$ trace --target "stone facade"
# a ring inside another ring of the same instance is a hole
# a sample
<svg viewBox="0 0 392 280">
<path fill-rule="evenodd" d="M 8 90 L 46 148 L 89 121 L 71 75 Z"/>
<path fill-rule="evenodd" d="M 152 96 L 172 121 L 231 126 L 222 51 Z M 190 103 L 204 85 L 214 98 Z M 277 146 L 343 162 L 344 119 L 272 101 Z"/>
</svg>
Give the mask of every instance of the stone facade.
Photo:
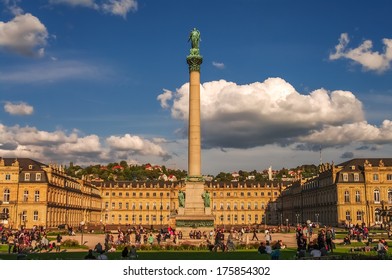
<svg viewBox="0 0 392 280">
<path fill-rule="evenodd" d="M 381 216 L 376 213 L 379 209 L 389 210 L 392 206 L 392 159 L 388 158 L 383 159 L 379 158 L 372 159 L 353 159 L 337 165 L 331 164 L 326 164 L 320 165 L 318 176 L 314 178 L 304 181 L 298 181 L 284 191 L 281 196 L 276 202 L 278 209 L 284 223 L 288 220 L 290 224 L 307 221 L 318 222 L 326 225 L 341 226 L 349 223 L 356 224 L 360 224 L 364 223 L 371 226 L 389 223 L 390 218 L 387 216 Z"/>
<path fill-rule="evenodd" d="M 0 188 L 1 198 L 0 213 L 8 213 L 9 219 L 5 221 L 0 221 L 13 228 L 18 228 L 22 226 L 30 228 L 35 225 L 50 228 L 54 228 L 61 224 L 65 224 L 76 227 L 83 221 L 87 224 L 94 223 L 99 223 L 101 214 L 101 201 L 100 190 L 87 181 L 81 180 L 67 176 L 61 166 L 52 165 L 48 165 L 26 158 L 15 159 L 5 158 L 0 158 Z"/>
</svg>

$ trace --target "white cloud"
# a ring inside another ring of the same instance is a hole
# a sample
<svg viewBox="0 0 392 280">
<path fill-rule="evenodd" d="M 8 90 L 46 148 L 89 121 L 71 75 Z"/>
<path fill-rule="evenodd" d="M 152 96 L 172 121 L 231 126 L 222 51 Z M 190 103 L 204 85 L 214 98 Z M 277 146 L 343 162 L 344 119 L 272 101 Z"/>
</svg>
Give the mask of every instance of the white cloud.
<svg viewBox="0 0 392 280">
<path fill-rule="evenodd" d="M 41 23 L 39 19 L 28 13 L 23 15 L 18 15 L 9 22 L 0 22 L 0 49 L 2 49 L 27 56 L 43 56 L 44 52 L 44 47 L 47 43 L 48 33 L 45 25 Z"/>
<path fill-rule="evenodd" d="M 21 1 L 19 0 L 2 0 L 2 1 L 7 9 L 11 12 L 14 16 L 23 14 L 23 9 L 16 4 Z"/>
<path fill-rule="evenodd" d="M 4 82 L 19 83 L 51 82 L 68 79 L 94 79 L 102 76 L 101 69 L 98 67 L 77 61 L 64 61 L 52 60 L 48 62 L 42 62 L 26 65 L 16 68 L 12 68 L 8 67 L 4 72 L 0 70 L 0 81 Z"/>
<path fill-rule="evenodd" d="M 212 64 L 213 66 L 219 69 L 224 69 L 225 68 L 225 64 L 220 62 L 217 62 L 213 61 Z"/>
<path fill-rule="evenodd" d="M 329 57 L 330 60 L 336 60 L 342 58 L 346 58 L 351 60 L 358 64 L 362 65 L 364 70 L 370 70 L 375 71 L 380 73 L 385 71 L 389 69 L 391 65 L 392 57 L 392 39 L 388 39 L 384 38 L 383 42 L 385 46 L 385 52 L 381 53 L 372 51 L 373 43 L 369 40 L 365 40 L 361 45 L 354 49 L 346 49 L 349 42 L 349 38 L 347 33 L 342 33 L 339 40 L 339 44 L 335 46 L 335 53 L 331 53 Z"/>
<path fill-rule="evenodd" d="M 92 8 L 97 9 L 98 7 L 94 0 L 49 0 L 49 3 L 54 4 L 66 4 L 72 6 L 79 6 Z"/>
<path fill-rule="evenodd" d="M 171 100 L 173 96 L 172 97 L 172 92 L 168 90 L 164 89 L 164 93 L 160 94 L 157 98 L 157 99 L 160 103 L 162 107 L 162 108 L 166 109 L 169 108 L 168 100 L 169 101 Z"/>
<path fill-rule="evenodd" d="M 34 108 L 26 103 L 22 102 L 18 103 L 5 102 L 7 103 L 4 106 L 4 110 L 10 114 L 13 115 L 29 115 L 33 114 L 34 110 Z"/>
<path fill-rule="evenodd" d="M 125 18 L 128 12 L 131 11 L 136 11 L 138 7 L 138 4 L 136 0 L 108 0 L 108 2 L 103 4 L 102 3 L 102 7 L 103 11 L 110 13 L 114 15 L 118 15 L 123 17 Z"/>
<path fill-rule="evenodd" d="M 111 136 L 106 139 L 102 139 L 97 135 L 94 134 L 81 136 L 79 131 L 75 130 L 70 133 L 61 130 L 51 131 L 40 130 L 34 127 L 6 126 L 0 123 L 0 155 L 3 157 L 30 157 L 45 162 L 52 162 L 67 163 L 67 161 L 77 162 L 79 164 L 93 164 L 125 158 L 130 162 L 136 160 L 134 156 L 139 156 L 144 159 L 142 162 L 165 161 L 171 158 L 171 155 L 162 148 L 159 143 L 165 144 L 163 139 L 154 139 L 155 143 L 147 139 L 137 136 L 132 136 L 128 134 L 121 137 L 115 136 Z"/>
<path fill-rule="evenodd" d="M 354 123 L 344 124 L 337 126 L 330 126 L 328 125 L 319 130 L 313 131 L 307 135 L 298 137 L 298 140 L 304 142 L 309 143 L 322 144 L 325 146 L 348 145 L 354 142 L 369 144 L 383 144 L 390 143 L 392 139 L 392 122 L 389 120 L 384 120 L 381 126 L 379 127 L 369 124 L 365 121 Z"/>
<path fill-rule="evenodd" d="M 348 123 L 360 122 L 364 120 L 364 115 L 361 102 L 351 92 L 338 90 L 330 91 L 319 89 L 312 92 L 308 95 L 300 94 L 288 83 L 280 78 L 270 78 L 262 82 L 258 82 L 246 85 L 239 85 L 224 80 L 208 82 L 201 85 L 201 107 L 202 135 L 204 147 L 243 148 L 255 147 L 275 143 L 282 145 L 294 142 L 297 137 L 305 135 L 314 130 L 321 129 L 324 125 L 336 126 Z M 166 91 L 163 93 L 164 97 L 158 97 L 163 108 L 168 107 L 171 100 L 171 113 L 173 118 L 186 121 L 188 117 L 188 98 L 189 84 L 185 84 L 170 94 Z M 172 99 L 167 98 L 171 95 Z"/>
<path fill-rule="evenodd" d="M 143 155 L 154 155 L 162 157 L 168 156 L 168 153 L 160 146 L 147 139 L 144 139 L 138 136 L 133 136 L 129 134 L 125 134 L 125 135 L 120 137 L 118 136 L 111 136 L 106 139 L 106 141 L 111 148 L 111 149 L 119 151 L 127 151 Z"/>
<path fill-rule="evenodd" d="M 126 18 L 126 15 L 131 11 L 137 11 L 138 7 L 138 3 L 137 0 L 105 0 L 99 1 L 89 0 L 49 0 L 49 3 L 54 4 L 66 4 L 75 7 L 80 6 L 95 9 L 95 10 Z"/>
</svg>

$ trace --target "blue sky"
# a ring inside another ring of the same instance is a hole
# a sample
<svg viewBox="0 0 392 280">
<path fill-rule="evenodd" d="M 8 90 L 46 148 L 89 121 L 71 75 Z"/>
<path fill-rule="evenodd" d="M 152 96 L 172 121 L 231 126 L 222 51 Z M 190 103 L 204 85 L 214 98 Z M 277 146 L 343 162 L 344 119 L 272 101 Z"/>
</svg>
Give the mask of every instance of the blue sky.
<svg viewBox="0 0 392 280">
<path fill-rule="evenodd" d="M 201 31 L 200 51 L 204 59 L 201 70 L 202 149 L 202 173 L 216 175 L 219 171 L 262 170 L 271 166 L 276 169 L 320 162 L 320 146 L 322 161 L 339 163 L 354 157 L 390 157 L 392 134 L 392 81 L 391 77 L 392 41 L 390 12 L 392 5 L 389 1 L 267 1 L 245 0 L 208 1 L 94 0 L 0 0 L 0 157 L 30 157 L 46 163 L 53 162 L 67 165 L 71 161 L 82 165 L 126 160 L 130 163 L 149 163 L 187 170 L 187 144 L 186 133 L 187 117 L 188 69 L 186 61 L 190 46 L 188 41 L 189 32 L 195 27 Z"/>
</svg>

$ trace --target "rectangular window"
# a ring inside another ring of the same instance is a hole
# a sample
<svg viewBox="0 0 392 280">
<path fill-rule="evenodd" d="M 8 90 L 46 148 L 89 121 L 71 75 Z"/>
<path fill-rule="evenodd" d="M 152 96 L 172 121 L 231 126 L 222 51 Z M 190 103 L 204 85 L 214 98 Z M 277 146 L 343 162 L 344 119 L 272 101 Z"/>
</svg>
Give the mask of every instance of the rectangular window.
<svg viewBox="0 0 392 280">
<path fill-rule="evenodd" d="M 5 180 L 10 180 L 11 179 L 11 175 L 10 174 L 6 174 L 5 176 Z"/>
<path fill-rule="evenodd" d="M 122 202 L 119 202 L 119 209 L 122 209 Z"/>
<path fill-rule="evenodd" d="M 40 200 L 40 191 L 38 190 L 36 190 L 34 194 L 34 200 L 35 202 L 39 202 Z"/>
<path fill-rule="evenodd" d="M 129 204 L 130 203 L 126 202 L 125 207 L 128 211 L 129 208 Z"/>
<path fill-rule="evenodd" d="M 25 173 L 24 180 L 26 181 L 30 181 L 30 173 Z"/>
<path fill-rule="evenodd" d="M 105 202 L 105 208 L 107 209 L 109 206 L 109 202 Z"/>
<path fill-rule="evenodd" d="M 28 200 L 29 193 L 28 190 L 25 190 L 23 196 L 23 201 L 25 202 L 29 201 Z"/>
<path fill-rule="evenodd" d="M 36 176 L 35 180 L 37 181 L 41 181 L 41 176 L 42 174 L 40 173 L 36 173 L 36 174 L 35 178 Z"/>
<path fill-rule="evenodd" d="M 373 176 L 373 181 L 378 181 L 379 179 L 379 177 L 377 173 L 374 173 Z"/>
<path fill-rule="evenodd" d="M 27 211 L 26 210 L 22 212 L 22 220 L 23 222 L 27 222 Z"/>
<path fill-rule="evenodd" d="M 343 173 L 343 180 L 344 182 L 348 182 L 348 174 L 347 173 Z"/>
<path fill-rule="evenodd" d="M 387 174 L 386 178 L 387 178 L 388 181 L 392 181 L 392 174 Z"/>
<path fill-rule="evenodd" d="M 116 208 L 115 207 L 115 203 L 113 201 L 112 203 L 112 209 Z"/>
<path fill-rule="evenodd" d="M 33 219 L 34 221 L 38 221 L 38 211 L 34 211 L 33 215 Z"/>
</svg>

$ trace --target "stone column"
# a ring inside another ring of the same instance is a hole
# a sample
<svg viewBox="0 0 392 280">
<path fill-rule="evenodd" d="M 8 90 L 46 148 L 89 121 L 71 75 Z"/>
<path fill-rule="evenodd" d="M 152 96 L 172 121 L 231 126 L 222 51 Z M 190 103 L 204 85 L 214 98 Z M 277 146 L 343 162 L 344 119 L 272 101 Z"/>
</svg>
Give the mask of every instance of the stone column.
<svg viewBox="0 0 392 280">
<path fill-rule="evenodd" d="M 189 66 L 189 115 L 188 138 L 188 176 L 191 181 L 195 179 L 201 179 L 201 148 L 200 103 L 200 66 L 202 62 L 202 56 L 200 56 L 198 49 L 191 49 L 191 54 L 187 58 L 187 62 Z"/>
</svg>

